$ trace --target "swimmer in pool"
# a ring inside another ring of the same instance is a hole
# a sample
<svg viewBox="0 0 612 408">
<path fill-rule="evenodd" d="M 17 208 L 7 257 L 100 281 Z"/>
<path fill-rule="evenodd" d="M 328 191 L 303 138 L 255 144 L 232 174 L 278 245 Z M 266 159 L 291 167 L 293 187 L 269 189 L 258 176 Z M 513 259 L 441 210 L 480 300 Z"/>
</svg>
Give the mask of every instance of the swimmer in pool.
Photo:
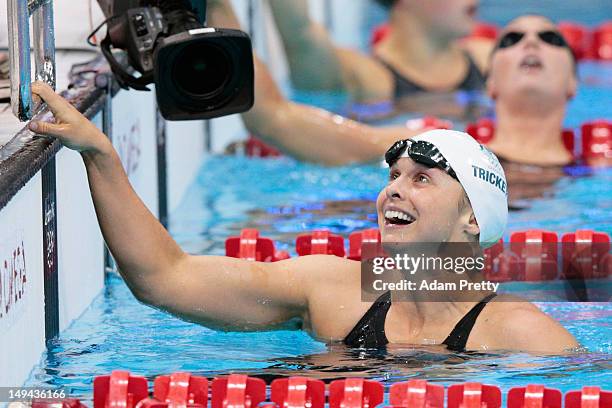
<svg viewBox="0 0 612 408">
<path fill-rule="evenodd" d="M 568 45 L 550 20 L 542 16 L 526 15 L 511 21 L 502 31 L 491 58 L 491 67 L 487 84 L 487 92 L 495 102 L 496 122 L 495 136 L 492 142 L 488 145 L 503 161 L 544 166 L 554 166 L 570 164 L 573 159 L 563 143 L 561 136 L 567 103 L 577 92 L 576 62 Z"/>
<path fill-rule="evenodd" d="M 489 147 L 503 158 L 502 163 L 505 167 L 528 166 L 530 171 L 511 170 L 534 175 L 539 183 L 548 177 L 555 181 L 563 174 L 561 166 L 570 164 L 573 159 L 562 143 L 563 120 L 568 101 L 574 96 L 577 87 L 576 68 L 571 52 L 551 21 L 542 16 L 526 15 L 514 20 L 503 30 L 500 41 L 491 56 L 491 69 L 486 89 L 496 104 L 497 127 L 494 140 Z M 417 132 L 401 127 L 374 127 L 359 123 L 324 110 L 292 102 L 284 98 L 265 65 L 256 57 L 256 99 L 254 107 L 243 116 L 246 127 L 266 142 L 299 159 L 329 165 L 377 161 L 394 141 L 409 137 Z M 216 27 L 241 28 L 229 1 L 218 0 L 209 4 L 209 22 Z"/>
<path fill-rule="evenodd" d="M 453 92 L 459 90 L 483 90 L 485 83 L 485 71 L 493 42 L 485 39 L 467 39 L 460 41 L 472 31 L 476 22 L 475 17 L 478 7 L 478 0 L 376 0 L 390 11 L 390 33 L 373 49 L 373 56 L 355 50 L 338 47 L 333 43 L 324 28 L 308 18 L 308 0 L 268 0 L 271 7 L 287 56 L 294 85 L 298 88 L 309 90 L 347 90 L 356 102 L 365 103 L 393 100 L 397 101 L 423 93 Z"/>
<path fill-rule="evenodd" d="M 85 165 L 94 204 L 103 235 L 127 284 L 138 300 L 189 321 L 224 330 L 267 330 L 282 327 L 288 322 L 298 320 L 302 328 L 316 338 L 326 342 L 343 342 L 352 347 L 383 347 L 388 343 L 444 345 L 452 350 L 517 350 L 550 353 L 562 352 L 577 346 L 576 340 L 557 322 L 529 303 L 503 301 L 503 295 L 487 294 L 476 302 L 396 302 L 393 294 L 385 293 L 376 302 L 361 302 L 361 263 L 333 256 L 307 256 L 274 263 L 260 263 L 219 256 L 193 256 L 185 253 L 139 199 L 130 184 L 118 155 L 107 137 L 71 105 L 44 83 L 37 82 L 32 85 L 32 93 L 46 102 L 56 122 L 30 122 L 30 129 L 40 134 L 55 136 L 67 147 L 80 152 Z M 503 171 L 495 156 L 463 132 L 437 130 L 395 143 L 384 156 L 390 167 L 390 177 L 377 198 L 378 223 L 384 242 L 461 242 L 485 246 L 499 239 L 507 223 L 507 204 L 503 184 Z M 472 165 L 486 170 L 488 182 L 474 173 Z"/>
<path fill-rule="evenodd" d="M 573 164 L 574 158 L 565 147 L 561 136 L 567 104 L 577 91 L 576 62 L 569 47 L 552 22 L 543 16 L 527 15 L 513 20 L 503 29 L 491 58 L 491 66 L 486 90 L 495 103 L 496 126 L 494 139 L 487 146 L 497 154 L 505 169 L 511 193 L 510 201 L 519 207 L 522 199 L 540 197 L 551 191 L 555 182 L 565 175 L 563 166 Z M 591 165 L 602 165 L 590 160 Z"/>
</svg>

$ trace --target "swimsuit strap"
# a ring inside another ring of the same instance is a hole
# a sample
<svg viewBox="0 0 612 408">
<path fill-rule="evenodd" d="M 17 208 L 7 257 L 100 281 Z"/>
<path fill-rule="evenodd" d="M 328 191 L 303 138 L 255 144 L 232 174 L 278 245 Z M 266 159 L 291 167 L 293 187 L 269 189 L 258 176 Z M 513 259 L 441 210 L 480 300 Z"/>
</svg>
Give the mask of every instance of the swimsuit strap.
<svg viewBox="0 0 612 408">
<path fill-rule="evenodd" d="M 379 61 L 391 74 L 393 78 L 394 84 L 394 98 L 397 99 L 408 96 L 414 93 L 426 92 L 427 90 L 423 87 L 410 80 L 409 78 L 401 74 L 397 69 L 387 62 L 381 58 L 375 55 L 375 59 Z"/>
<path fill-rule="evenodd" d="M 449 350 L 456 351 L 464 351 L 471 331 L 479 315 L 490 300 L 491 300 L 497 295 L 493 293 L 484 298 L 469 311 L 457 324 L 442 344 L 445 344 Z"/>
<path fill-rule="evenodd" d="M 397 69 L 383 59 L 375 55 L 374 58 L 387 68 L 393 77 L 395 86 L 394 93 L 394 97 L 397 99 L 416 93 L 427 92 L 433 92 L 416 83 L 400 73 Z M 469 53 L 464 50 L 464 54 L 468 62 L 468 70 L 465 77 L 455 88 L 449 91 L 464 90 L 468 91 L 475 90 L 479 90 L 483 89 L 486 81 L 486 78 L 480 70 Z"/>
<path fill-rule="evenodd" d="M 486 81 L 486 76 L 480 69 L 474 60 L 469 52 L 464 51 L 464 55 L 466 56 L 469 65 L 468 69 L 468 73 L 465 78 L 463 82 L 459 85 L 457 89 L 468 91 L 481 90 L 484 88 Z"/>
<path fill-rule="evenodd" d="M 387 313 L 391 306 L 391 292 L 389 291 L 380 296 L 371 306 L 369 309 L 345 338 L 343 342 L 349 347 L 362 348 L 379 348 L 388 344 L 388 340 L 385 335 L 384 327 Z"/>
</svg>

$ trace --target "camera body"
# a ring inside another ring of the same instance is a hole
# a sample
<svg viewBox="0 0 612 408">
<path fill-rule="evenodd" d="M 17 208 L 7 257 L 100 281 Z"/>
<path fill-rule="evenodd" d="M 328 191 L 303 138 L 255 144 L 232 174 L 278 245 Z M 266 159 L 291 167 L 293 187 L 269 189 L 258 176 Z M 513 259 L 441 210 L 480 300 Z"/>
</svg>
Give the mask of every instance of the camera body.
<svg viewBox="0 0 612 408">
<path fill-rule="evenodd" d="M 254 73 L 251 41 L 248 35 L 238 30 L 209 28 L 205 26 L 203 19 L 207 2 L 203 1 L 204 11 L 195 9 L 187 0 L 98 0 L 108 19 L 108 34 L 101 44 L 102 51 L 109 63 L 120 85 L 124 88 L 148 90 L 147 85 L 155 83 L 158 106 L 165 119 L 173 120 L 208 119 L 246 111 L 252 107 L 254 100 Z M 115 60 L 111 47 L 127 51 L 129 65 L 142 75 L 136 77 Z"/>
<path fill-rule="evenodd" d="M 159 8 L 155 7 L 141 7 L 128 9 L 124 14 L 117 18 L 118 21 L 109 26 L 109 36 L 112 42 L 113 47 L 125 49 L 127 52 L 130 65 L 139 72 L 143 74 L 153 71 L 154 67 L 154 60 L 153 56 L 157 39 L 162 38 L 167 29 L 167 25 Z"/>
</svg>

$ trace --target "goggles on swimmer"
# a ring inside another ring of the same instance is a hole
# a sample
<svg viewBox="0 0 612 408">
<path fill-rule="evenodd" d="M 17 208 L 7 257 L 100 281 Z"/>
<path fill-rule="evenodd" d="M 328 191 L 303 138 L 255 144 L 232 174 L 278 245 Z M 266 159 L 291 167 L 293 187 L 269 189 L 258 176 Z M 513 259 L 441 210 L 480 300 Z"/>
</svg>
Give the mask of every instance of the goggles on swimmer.
<svg viewBox="0 0 612 408">
<path fill-rule="evenodd" d="M 442 155 L 436 146 L 429 142 L 421 140 L 417 141 L 410 139 L 404 139 L 394 143 L 385 154 L 385 160 L 390 168 L 402 157 L 407 157 L 418 163 L 426 166 L 432 168 L 436 167 L 441 169 L 458 181 L 458 177 L 446 159 Z"/>
<path fill-rule="evenodd" d="M 557 47 L 561 47 L 570 48 L 568 44 L 562 35 L 559 31 L 549 30 L 536 32 L 539 38 L 539 39 L 547 44 Z M 498 49 L 502 49 L 511 47 L 517 44 L 525 37 L 526 33 L 525 32 L 511 31 L 504 34 L 499 40 L 496 47 Z"/>
</svg>

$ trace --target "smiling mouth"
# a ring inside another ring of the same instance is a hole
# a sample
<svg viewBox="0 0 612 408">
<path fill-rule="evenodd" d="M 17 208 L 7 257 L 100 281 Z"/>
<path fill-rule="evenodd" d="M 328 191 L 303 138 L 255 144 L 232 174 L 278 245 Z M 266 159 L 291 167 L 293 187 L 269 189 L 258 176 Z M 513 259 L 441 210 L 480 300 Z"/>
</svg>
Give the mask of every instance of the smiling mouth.
<svg viewBox="0 0 612 408">
<path fill-rule="evenodd" d="M 409 214 L 404 212 L 387 210 L 385 213 L 385 221 L 387 225 L 399 226 L 403 226 L 412 224 L 416 219 Z"/>
</svg>

